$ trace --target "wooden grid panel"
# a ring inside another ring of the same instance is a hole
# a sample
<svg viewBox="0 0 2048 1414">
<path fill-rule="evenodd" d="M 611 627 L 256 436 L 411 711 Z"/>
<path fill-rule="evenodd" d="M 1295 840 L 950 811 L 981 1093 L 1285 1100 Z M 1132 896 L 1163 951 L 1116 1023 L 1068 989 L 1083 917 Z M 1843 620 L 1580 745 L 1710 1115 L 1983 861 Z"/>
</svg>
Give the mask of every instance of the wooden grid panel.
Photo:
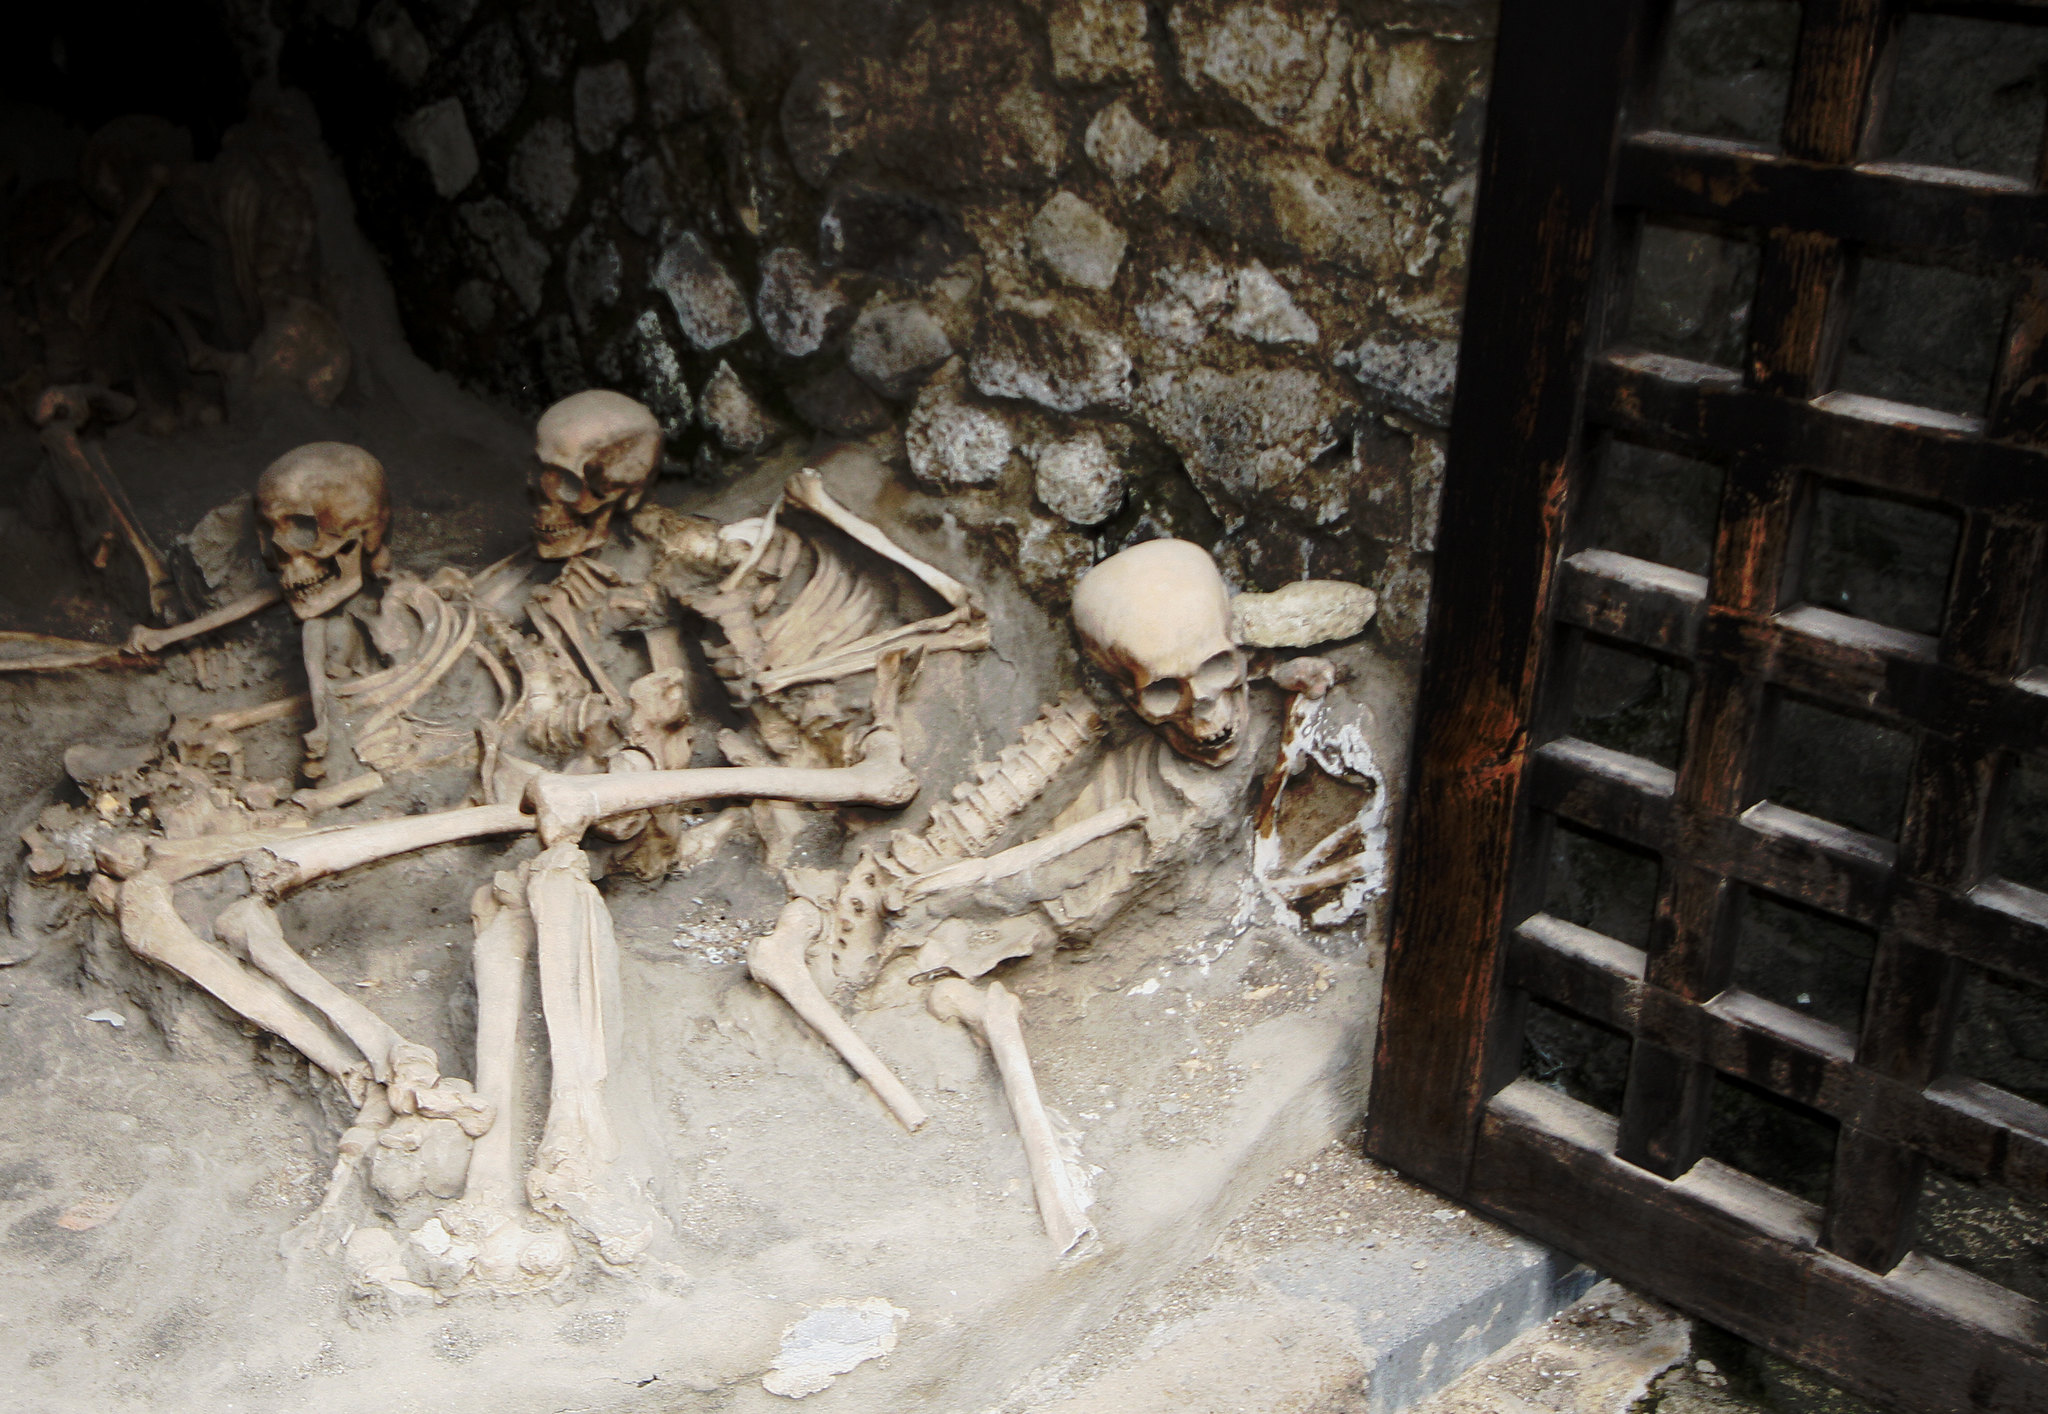
<svg viewBox="0 0 2048 1414">
<path fill-rule="evenodd" d="M 2026 663 L 2048 512 L 2048 299 L 2035 261 L 2048 260 L 2048 200 L 2035 185 L 1866 160 L 1904 7 L 1884 0 L 1807 0 L 1779 151 L 1629 128 L 1647 105 L 1664 8 L 1618 2 L 1536 20 L 1529 0 L 1504 7 L 1468 306 L 1490 316 L 1466 325 L 1428 652 L 1368 1144 L 1395 1164 L 1900 1409 L 2048 1410 L 2048 1317 L 2034 1303 L 1908 1248 L 1926 1160 L 2030 1194 L 2048 1193 L 2048 1109 L 1943 1069 L 1965 966 L 2048 984 L 2048 896 L 1985 874 L 1983 855 L 1998 777 L 2013 752 L 2048 747 L 2048 673 Z M 1908 408 L 1830 389 L 1855 263 L 1863 252 L 1978 271 L 2026 266 L 1985 419 Z M 1820 477 L 1957 508 L 1964 520 L 1941 636 L 1916 635 L 1793 600 L 1811 500 Z M 1741 371 L 1608 346 L 1624 320 L 1635 228 L 1644 213 L 1757 230 L 1762 250 Z M 1917 741 L 1897 842 L 1861 834 L 1765 800 L 1760 765 L 1779 691 L 1909 730 Z M 1584 532 L 1587 427 L 1717 463 L 1726 474 L 1710 574 L 1697 576 L 1589 545 Z M 1732 988 L 1736 906 L 1754 886 L 1875 931 L 1878 943 L 1857 1034 Z M 1582 636 L 1612 639 L 1688 665 L 1693 689 L 1676 771 L 1564 735 Z M 1710 1097 L 1718 1075 L 1734 1076 L 1840 1122 L 1832 1191 L 1818 1208 L 1703 1158 Z M 1664 867 L 1651 935 L 1639 949 L 1539 912 L 1551 820 L 1559 818 L 1656 853 Z M 1541 997 L 1634 1038 L 1618 1121 L 1515 1077 L 1525 997 Z M 1923 8 L 2040 22 L 2048 6 L 1943 4 Z M 1569 54 L 1577 87 L 1568 101 L 1543 70 Z M 1903 1355 L 1897 1341 L 1935 1342 L 1938 1352 Z"/>
</svg>

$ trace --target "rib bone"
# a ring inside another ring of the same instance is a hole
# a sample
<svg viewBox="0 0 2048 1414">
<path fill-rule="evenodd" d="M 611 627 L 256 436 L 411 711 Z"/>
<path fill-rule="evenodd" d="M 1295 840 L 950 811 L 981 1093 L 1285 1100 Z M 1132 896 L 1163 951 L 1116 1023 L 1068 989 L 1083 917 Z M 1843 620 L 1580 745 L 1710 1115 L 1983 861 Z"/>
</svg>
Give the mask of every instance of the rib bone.
<svg viewBox="0 0 2048 1414">
<path fill-rule="evenodd" d="M 806 952 L 823 927 L 821 910 L 805 899 L 792 899 L 784 908 L 773 931 L 751 944 L 748 954 L 749 975 L 775 992 L 858 1073 L 906 1128 L 914 1132 L 927 1122 L 930 1116 L 866 1042 L 849 1025 L 819 989 L 807 965 Z"/>
<path fill-rule="evenodd" d="M 1021 1031 L 1021 1003 L 998 981 L 983 990 L 955 977 L 935 982 L 927 999 L 928 1008 L 942 1020 L 962 1020 L 980 1036 L 993 1054 L 1025 1151 L 1042 1220 L 1062 1255 L 1071 1252 L 1091 1231 L 1039 1094 Z"/>
</svg>

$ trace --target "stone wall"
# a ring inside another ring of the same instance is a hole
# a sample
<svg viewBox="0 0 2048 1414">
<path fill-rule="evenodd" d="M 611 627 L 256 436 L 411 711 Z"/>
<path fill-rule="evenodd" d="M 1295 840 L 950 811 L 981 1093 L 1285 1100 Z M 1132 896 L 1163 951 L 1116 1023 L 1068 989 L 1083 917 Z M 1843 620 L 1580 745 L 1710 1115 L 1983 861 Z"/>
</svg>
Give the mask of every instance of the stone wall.
<svg viewBox="0 0 2048 1414">
<path fill-rule="evenodd" d="M 516 5 L 495 0 L 312 0 L 279 23 L 281 75 L 311 93 L 396 283 L 410 336 L 427 359 L 528 410 L 597 383 L 642 396 L 669 424 L 675 469 L 712 478 L 783 436 L 885 437 L 920 480 L 954 491 L 953 514 L 1009 551 L 1032 592 L 1055 603 L 1076 570 L 1132 541 L 1170 532 L 1209 544 L 1244 588 L 1309 576 L 1361 579 L 1383 593 L 1379 633 L 1400 652 L 1417 647 L 1428 580 L 1490 42 L 1491 8 L 1477 0 L 960 0 L 950 5 L 841 0 L 614 0 Z"/>
</svg>

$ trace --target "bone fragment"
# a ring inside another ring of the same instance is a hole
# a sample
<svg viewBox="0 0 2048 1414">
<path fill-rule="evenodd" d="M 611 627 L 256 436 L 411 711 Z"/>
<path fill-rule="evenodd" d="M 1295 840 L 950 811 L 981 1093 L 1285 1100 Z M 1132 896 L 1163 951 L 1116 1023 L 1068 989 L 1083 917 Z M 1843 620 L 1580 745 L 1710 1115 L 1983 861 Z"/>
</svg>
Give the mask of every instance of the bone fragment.
<svg viewBox="0 0 2048 1414">
<path fill-rule="evenodd" d="M 957 977 L 936 981 L 927 999 L 928 1008 L 941 1019 L 963 1020 L 983 1039 L 991 1051 L 1022 1140 L 1043 1224 L 1063 1255 L 1072 1251 L 1091 1232 L 1041 1099 L 1021 1031 L 1021 1002 L 999 982 L 992 982 L 984 991 Z"/>
<path fill-rule="evenodd" d="M 808 900 L 794 898 L 785 906 L 772 932 L 751 944 L 747 958 L 750 975 L 775 992 L 861 1076 L 907 1129 L 915 1132 L 928 1121 L 928 1113 L 820 991 L 806 964 L 806 952 L 821 930 L 824 915 Z"/>
<path fill-rule="evenodd" d="M 171 182 L 171 170 L 163 164 L 155 164 L 150 168 L 144 185 L 124 212 L 109 241 L 84 283 L 72 297 L 67 312 L 73 323 L 83 326 L 90 322 L 92 304 L 98 288 L 155 200 Z"/>
<path fill-rule="evenodd" d="M 247 708 L 215 713 L 204 720 L 208 729 L 234 732 L 293 715 L 307 707 L 310 701 L 308 694 L 297 694 Z"/>
<path fill-rule="evenodd" d="M 968 610 L 957 610 L 945 615 L 869 636 L 814 660 L 761 674 L 756 685 L 763 695 L 770 695 L 804 683 L 840 680 L 875 668 L 887 651 L 913 648 L 926 653 L 946 650 L 979 651 L 991 645 L 990 628 L 985 620 L 966 617 Z"/>
<path fill-rule="evenodd" d="M 240 849 L 253 880 L 265 896 L 276 899 L 320 879 L 381 859 L 444 843 L 526 831 L 533 827 L 533 818 L 515 805 L 487 805 L 331 828 L 288 838 L 263 839 Z"/>
<path fill-rule="evenodd" d="M 981 614 L 974 590 L 900 548 L 880 529 L 851 512 L 828 493 L 817 470 L 805 468 L 785 485 L 784 496 L 791 502 L 815 514 L 873 552 L 907 570 L 955 609 L 972 608 L 976 618 Z"/>
<path fill-rule="evenodd" d="M 86 392 L 76 387 L 46 389 L 37 407 L 37 421 L 41 427 L 40 440 L 53 459 L 68 467 L 84 489 L 104 505 L 113 524 L 135 554 L 147 579 L 151 613 L 161 620 L 169 615 L 177 596 L 175 585 L 163 556 L 140 525 L 135 512 L 97 442 L 89 444 L 81 439 L 81 430 L 91 411 Z M 94 562 L 104 569 L 104 555 Z"/>
<path fill-rule="evenodd" d="M 906 804 L 917 794 L 918 782 L 902 764 L 900 742 L 893 732 L 878 729 L 867 736 L 863 761 L 846 768 L 732 767 L 590 775 L 546 773 L 529 785 L 525 798 L 534 808 L 543 845 L 579 837 L 591 824 L 612 816 L 715 799 L 744 798 L 895 807 Z"/>
<path fill-rule="evenodd" d="M 533 949 L 534 923 L 516 875 L 502 872 L 494 883 L 478 887 L 472 905 L 477 1027 L 475 1045 L 477 1094 L 497 1111 L 498 1122 L 474 1145 L 464 1198 L 509 1211 L 522 1204 L 523 1196 L 517 1170 L 517 1145 L 525 1125 L 519 1070 L 521 1022 L 527 1008 L 526 966 Z"/>
<path fill-rule="evenodd" d="M 365 771 L 345 781 L 321 788 L 308 788 L 295 791 L 291 799 L 309 813 L 339 808 L 366 798 L 384 786 L 385 782 L 381 774 L 375 771 Z"/>
<path fill-rule="evenodd" d="M 102 644 L 28 632 L 8 630 L 0 632 L 0 645 L 23 645 L 45 649 L 41 653 L 0 657 L 0 672 L 52 672 L 107 665 L 146 666 L 155 662 L 150 656 L 132 653 L 123 644 Z"/>
<path fill-rule="evenodd" d="M 123 650 L 131 653 L 154 654 L 169 646 L 239 621 L 282 601 L 284 596 L 280 589 L 273 587 L 259 590 L 184 623 L 167 628 L 136 627 L 131 633 Z"/>
<path fill-rule="evenodd" d="M 182 920 L 173 902 L 171 879 L 150 869 L 125 881 L 120 887 L 118 911 L 122 937 L 133 952 L 187 977 L 250 1022 L 281 1037 L 312 1062 L 344 1084 L 353 1096 L 360 1097 L 369 1074 L 365 1061 L 269 977 L 249 970 L 220 948 L 199 938 Z"/>
<path fill-rule="evenodd" d="M 243 898 L 215 917 L 215 934 L 225 942 L 246 952 L 255 966 L 306 1003 L 314 1007 L 368 1059 L 373 1077 L 382 1085 L 391 1081 L 390 1055 L 403 1038 L 377 1015 L 327 980 L 289 946 L 274 912 L 260 899 L 252 896 Z"/>
<path fill-rule="evenodd" d="M 963 860 L 927 874 L 908 879 L 891 889 L 888 902 L 893 913 L 918 899 L 949 890 L 991 883 L 1030 871 L 1057 860 L 1098 839 L 1143 822 L 1147 814 L 1135 800 L 1125 799 L 1102 811 L 1037 838 L 984 858 Z"/>
</svg>

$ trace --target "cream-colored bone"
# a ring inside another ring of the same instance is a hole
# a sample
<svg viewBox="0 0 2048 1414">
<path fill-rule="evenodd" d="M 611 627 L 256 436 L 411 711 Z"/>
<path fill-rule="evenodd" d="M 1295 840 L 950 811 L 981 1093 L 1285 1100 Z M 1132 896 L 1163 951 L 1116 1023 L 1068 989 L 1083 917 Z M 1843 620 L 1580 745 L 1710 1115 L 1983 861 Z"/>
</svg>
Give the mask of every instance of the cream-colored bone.
<svg viewBox="0 0 2048 1414">
<path fill-rule="evenodd" d="M 467 1083 L 442 1077 L 437 1056 L 429 1047 L 406 1041 L 394 1028 L 328 981 L 291 948 L 273 911 L 258 898 L 246 897 L 216 916 L 215 931 L 222 940 L 243 949 L 256 967 L 314 1009 L 347 1038 L 368 1061 L 373 1078 L 385 1088 L 388 1103 L 395 1111 L 456 1120 L 470 1137 L 484 1133 L 492 1123 L 492 1114 Z"/>
<path fill-rule="evenodd" d="M 1094 566 L 1077 582 L 1072 601 L 1073 621 L 1088 657 L 1113 680 L 1127 704 L 1181 755 L 1209 766 L 1221 766 L 1236 757 L 1249 716 L 1246 656 L 1233 640 L 1229 591 L 1208 551 L 1188 542 L 1162 538 L 1134 545 Z"/>
<path fill-rule="evenodd" d="M 215 713 L 204 720 L 209 729 L 236 732 L 271 721 L 292 716 L 309 706 L 309 694 L 296 694 L 247 708 Z"/>
<path fill-rule="evenodd" d="M 747 959 L 750 975 L 776 993 L 860 1075 L 905 1127 L 914 1132 L 927 1122 L 930 1116 L 866 1042 L 850 1026 L 819 989 L 807 965 L 806 953 L 823 928 L 823 915 L 816 905 L 804 899 L 792 899 L 783 909 L 773 930 L 750 946 Z"/>
<path fill-rule="evenodd" d="M 172 645 L 239 621 L 282 601 L 284 592 L 276 587 L 258 590 L 184 623 L 166 628 L 153 628 L 137 625 L 123 647 L 123 652 L 150 655 Z"/>
<path fill-rule="evenodd" d="M 160 621 L 169 617 L 179 595 L 165 559 L 141 525 L 132 505 L 97 440 L 85 441 L 81 432 L 91 415 L 93 390 L 83 384 L 46 388 L 35 409 L 40 441 L 51 457 L 69 470 L 82 489 L 103 504 L 115 529 L 128 544 L 146 574 L 151 612 Z M 111 545 L 105 543 L 93 563 L 103 569 Z"/>
<path fill-rule="evenodd" d="M 123 213 L 106 246 L 83 284 L 68 302 L 67 313 L 74 324 L 84 326 L 90 322 L 92 305 L 98 288 L 156 199 L 171 183 L 173 174 L 168 164 L 156 163 L 149 168 L 143 185 Z"/>
<path fill-rule="evenodd" d="M 1062 1254 L 1070 1253 L 1091 1231 L 1041 1099 L 1021 1030 L 1021 1003 L 998 980 L 982 990 L 961 979 L 947 978 L 934 983 L 927 998 L 928 1008 L 942 1020 L 962 1020 L 987 1044 L 995 1060 L 1008 1102 L 1019 1129 L 1044 1227 Z"/>
<path fill-rule="evenodd" d="M 894 807 L 906 804 L 916 795 L 918 780 L 903 766 L 900 742 L 894 733 L 882 728 L 868 733 L 861 763 L 845 768 L 729 767 L 591 775 L 544 774 L 527 787 L 526 800 L 533 806 L 543 846 L 578 838 L 595 822 L 622 814 L 717 799 L 746 798 Z"/>
<path fill-rule="evenodd" d="M 891 911 L 900 911 L 911 903 L 939 893 L 997 882 L 1048 865 L 1099 839 L 1143 822 L 1146 813 L 1136 801 L 1125 799 L 1100 812 L 1003 851 L 982 858 L 963 860 L 932 872 L 905 880 L 889 890 L 888 903 Z"/>
<path fill-rule="evenodd" d="M 272 462 L 260 476 L 256 491 L 259 543 L 296 616 L 309 620 L 333 611 L 362 589 L 366 573 L 388 573 L 390 558 L 385 543 L 391 513 L 382 465 L 363 448 L 336 442 L 317 442 L 297 447 Z"/>
<path fill-rule="evenodd" d="M 547 1024 L 552 1078 L 549 1112 L 534 1166 L 527 1175 L 528 1198 L 538 1210 L 559 1212 L 595 1243 L 607 1263 L 628 1264 L 643 1252 L 654 1236 L 652 1213 L 625 1193 L 613 1168 L 621 1148 L 606 1101 L 605 1085 L 618 1063 L 622 1027 L 618 953 L 609 912 L 588 876 L 588 858 L 577 844 L 567 841 L 549 847 L 529 864 L 528 901 L 534 922 L 543 1013 Z"/>
<path fill-rule="evenodd" d="M 974 607 L 979 616 L 978 598 L 972 589 L 898 547 L 884 532 L 847 509 L 827 492 L 817 470 L 805 468 L 785 485 L 784 495 L 791 502 L 815 514 L 873 552 L 909 571 L 955 609 Z"/>
<path fill-rule="evenodd" d="M 243 1018 L 285 1040 L 314 1064 L 338 1079 L 359 1102 L 370 1077 L 367 1062 L 271 978 L 249 970 L 220 948 L 199 938 L 182 920 L 173 902 L 171 877 L 147 869 L 123 882 L 119 890 L 118 915 L 123 939 L 131 950 L 176 972 L 203 988 Z"/>
<path fill-rule="evenodd" d="M 215 934 L 230 945 L 242 949 L 257 968 L 317 1010 L 368 1059 L 373 1079 L 386 1085 L 392 1078 L 390 1056 L 403 1038 L 381 1018 L 325 978 L 291 948 L 273 911 L 257 898 L 248 895 L 215 917 Z"/>
<path fill-rule="evenodd" d="M 605 544 L 614 512 L 631 512 L 645 495 L 659 465 L 662 439 L 659 422 L 644 405 L 611 390 L 591 389 L 559 401 L 545 411 L 537 424 L 535 454 L 542 465 L 537 480 L 538 502 L 534 524 L 535 548 L 540 558 L 559 560 L 593 551 Z"/>
<path fill-rule="evenodd" d="M 323 878 L 378 860 L 439 844 L 523 832 L 533 827 L 533 818 L 514 804 L 469 807 L 423 815 L 402 817 L 303 833 L 287 838 L 261 840 L 239 851 L 260 891 L 273 900 Z"/>
</svg>

